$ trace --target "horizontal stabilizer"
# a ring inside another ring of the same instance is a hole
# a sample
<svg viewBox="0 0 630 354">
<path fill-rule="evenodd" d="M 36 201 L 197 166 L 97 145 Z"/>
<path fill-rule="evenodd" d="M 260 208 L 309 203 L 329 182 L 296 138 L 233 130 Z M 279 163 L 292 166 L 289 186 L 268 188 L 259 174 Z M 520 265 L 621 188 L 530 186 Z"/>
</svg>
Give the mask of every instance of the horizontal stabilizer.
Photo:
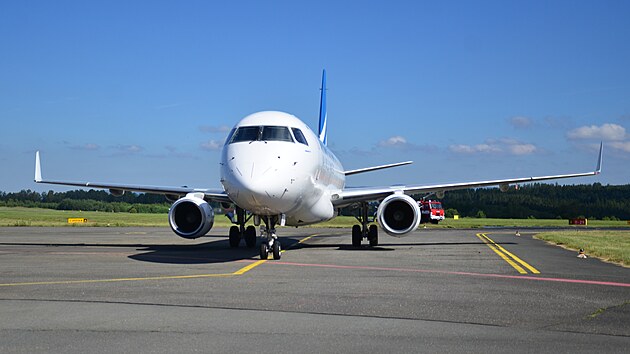
<svg viewBox="0 0 630 354">
<path fill-rule="evenodd" d="M 346 171 L 344 173 L 346 176 L 361 173 L 373 171 L 383 169 L 400 166 L 410 164 L 414 162 L 412 161 L 404 161 L 406 162 L 402 162 L 391 164 L 377 166 L 365 168 Z"/>
</svg>

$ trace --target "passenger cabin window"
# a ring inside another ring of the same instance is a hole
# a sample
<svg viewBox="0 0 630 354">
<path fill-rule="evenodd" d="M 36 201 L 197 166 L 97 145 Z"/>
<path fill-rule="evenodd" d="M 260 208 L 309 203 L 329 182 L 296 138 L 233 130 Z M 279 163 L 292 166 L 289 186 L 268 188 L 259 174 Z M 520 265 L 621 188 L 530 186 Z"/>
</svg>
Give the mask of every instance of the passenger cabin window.
<svg viewBox="0 0 630 354">
<path fill-rule="evenodd" d="M 308 146 L 308 143 L 305 137 L 300 129 L 296 128 L 292 128 L 293 134 L 294 135 L 296 140 L 300 143 Z"/>
<path fill-rule="evenodd" d="M 242 126 L 237 128 L 232 137 L 229 143 L 260 141 L 279 141 L 294 142 L 288 127 L 282 126 Z"/>
</svg>

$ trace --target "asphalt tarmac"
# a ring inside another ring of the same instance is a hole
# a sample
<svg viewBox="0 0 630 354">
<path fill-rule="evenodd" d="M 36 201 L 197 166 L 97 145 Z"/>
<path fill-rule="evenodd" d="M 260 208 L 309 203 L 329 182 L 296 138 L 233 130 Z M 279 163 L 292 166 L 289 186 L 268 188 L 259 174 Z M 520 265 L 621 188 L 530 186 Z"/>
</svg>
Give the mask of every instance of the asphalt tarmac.
<svg viewBox="0 0 630 354">
<path fill-rule="evenodd" d="M 181 239 L 166 228 L 75 228 L 0 228 L 0 353 L 61 352 L 65 353 L 168 352 L 206 352 L 229 353 L 249 351 L 296 352 L 511 352 L 628 352 L 630 345 L 630 269 L 592 259 L 578 259 L 577 254 L 533 239 L 534 230 L 521 231 L 520 237 L 512 230 L 441 230 L 421 229 L 400 240 L 381 233 L 379 248 L 352 248 L 349 229 L 282 228 L 279 232 L 284 250 L 281 260 L 259 261 L 257 249 L 229 249 L 226 229 L 212 230 L 208 237 L 192 240 Z"/>
</svg>

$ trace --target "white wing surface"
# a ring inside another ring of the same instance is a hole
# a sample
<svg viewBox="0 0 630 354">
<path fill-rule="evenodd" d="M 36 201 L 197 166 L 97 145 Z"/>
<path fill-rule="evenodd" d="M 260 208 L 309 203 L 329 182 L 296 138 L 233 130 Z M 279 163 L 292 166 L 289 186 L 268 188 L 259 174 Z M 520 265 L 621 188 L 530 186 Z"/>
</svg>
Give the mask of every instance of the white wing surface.
<svg viewBox="0 0 630 354">
<path fill-rule="evenodd" d="M 223 190 L 215 189 L 210 189 L 183 187 L 161 186 L 140 185 L 132 184 L 109 183 L 105 182 L 82 182 L 66 181 L 46 180 L 42 178 L 40 155 L 38 150 L 36 153 L 35 176 L 35 183 L 41 183 L 62 185 L 84 187 L 103 189 L 109 189 L 112 194 L 121 194 L 126 191 L 131 192 L 138 192 L 160 194 L 168 196 L 169 198 L 176 199 L 189 193 L 203 193 L 206 201 L 231 202 L 227 195 Z"/>
<path fill-rule="evenodd" d="M 508 186 L 512 184 L 579 177 L 599 175 L 601 171 L 603 144 L 600 144 L 599 155 L 596 170 L 591 172 L 556 175 L 493 180 L 470 182 L 442 184 L 428 185 L 399 185 L 380 187 L 366 187 L 346 188 L 339 192 L 332 195 L 332 201 L 335 207 L 341 207 L 358 202 L 380 200 L 393 193 L 416 194 L 420 194 L 439 193 L 451 190 L 492 186 Z"/>
</svg>

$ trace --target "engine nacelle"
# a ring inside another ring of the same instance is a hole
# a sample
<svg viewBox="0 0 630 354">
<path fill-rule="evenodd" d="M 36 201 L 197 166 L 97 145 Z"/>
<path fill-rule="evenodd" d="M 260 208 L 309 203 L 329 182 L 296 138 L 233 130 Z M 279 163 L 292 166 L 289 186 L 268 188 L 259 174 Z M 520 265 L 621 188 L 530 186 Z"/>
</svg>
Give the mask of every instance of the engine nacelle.
<svg viewBox="0 0 630 354">
<path fill-rule="evenodd" d="M 420 223 L 421 217 L 420 209 L 416 201 L 408 195 L 402 194 L 392 194 L 384 199 L 380 204 L 377 211 L 377 219 L 379 224 L 384 231 L 391 236 L 400 237 L 416 229 Z"/>
<path fill-rule="evenodd" d="M 213 209 L 204 199 L 194 196 L 189 195 L 176 201 L 169 210 L 169 223 L 171 228 L 178 236 L 189 239 L 194 239 L 203 236 L 212 228 L 214 220 L 214 214 Z"/>
</svg>

